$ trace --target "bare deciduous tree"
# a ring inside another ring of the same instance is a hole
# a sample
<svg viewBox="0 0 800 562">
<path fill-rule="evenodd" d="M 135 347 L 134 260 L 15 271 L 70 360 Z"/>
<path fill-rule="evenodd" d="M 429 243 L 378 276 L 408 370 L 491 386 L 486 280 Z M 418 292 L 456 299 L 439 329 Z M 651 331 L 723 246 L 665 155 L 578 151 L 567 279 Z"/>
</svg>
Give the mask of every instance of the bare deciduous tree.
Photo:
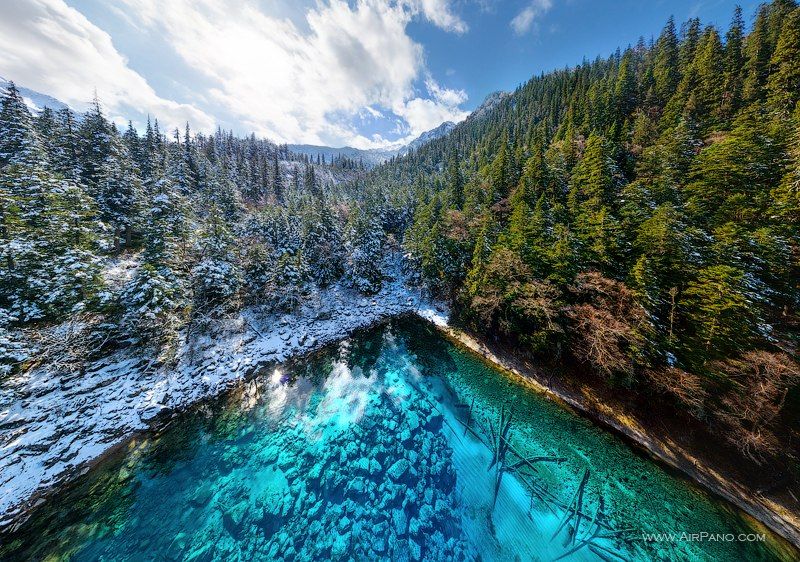
<svg viewBox="0 0 800 562">
<path fill-rule="evenodd" d="M 598 372 L 606 376 L 623 375 L 627 381 L 632 380 L 637 357 L 645 341 L 644 334 L 648 327 L 645 311 L 637 302 L 632 292 L 625 284 L 605 277 L 594 271 L 578 274 L 572 291 L 580 302 L 565 308 L 565 314 L 572 322 L 574 336 L 573 351 L 578 359 L 589 364 Z"/>
<path fill-rule="evenodd" d="M 710 368 L 725 376 L 733 383 L 733 387 L 723 394 L 721 400 L 721 410 L 716 414 L 723 426 L 724 436 L 745 454 L 758 462 L 762 462 L 765 455 L 777 453 L 781 444 L 775 432 L 789 389 L 800 380 L 800 366 L 786 353 L 775 353 L 759 350 L 746 352 L 738 358 L 715 362 Z"/>
</svg>

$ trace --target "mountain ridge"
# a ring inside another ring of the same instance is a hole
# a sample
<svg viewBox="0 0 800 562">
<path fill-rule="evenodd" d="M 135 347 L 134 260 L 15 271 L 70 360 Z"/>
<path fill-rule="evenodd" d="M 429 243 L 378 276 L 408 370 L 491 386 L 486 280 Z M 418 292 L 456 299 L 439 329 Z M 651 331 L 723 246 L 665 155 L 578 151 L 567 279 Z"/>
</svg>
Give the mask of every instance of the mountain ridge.
<svg viewBox="0 0 800 562">
<path fill-rule="evenodd" d="M 15 83 L 20 93 L 31 110 L 38 112 L 44 108 L 48 107 L 56 111 L 69 107 L 67 104 L 49 95 L 19 85 Z M 0 89 L 5 90 L 11 82 L 0 75 Z"/>
</svg>

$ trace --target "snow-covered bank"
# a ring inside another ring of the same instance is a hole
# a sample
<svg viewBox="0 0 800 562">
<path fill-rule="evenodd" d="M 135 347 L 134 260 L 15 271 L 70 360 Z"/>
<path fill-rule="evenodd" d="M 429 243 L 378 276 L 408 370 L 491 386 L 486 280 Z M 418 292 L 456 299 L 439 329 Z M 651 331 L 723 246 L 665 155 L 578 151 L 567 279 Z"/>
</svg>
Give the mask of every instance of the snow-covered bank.
<svg viewBox="0 0 800 562">
<path fill-rule="evenodd" d="M 44 367 L 13 377 L 0 390 L 0 529 L 19 521 L 26 510 L 46 500 L 45 492 L 76 475 L 77 471 L 123 441 L 133 432 L 146 429 L 160 411 L 181 409 L 201 399 L 211 397 L 233 386 L 258 370 L 281 363 L 293 356 L 309 352 L 343 338 L 355 330 L 373 325 L 394 316 L 418 311 L 427 318 L 443 319 L 446 315 L 406 287 L 398 275 L 398 280 L 386 283 L 377 295 L 366 297 L 338 285 L 324 291 L 291 315 L 262 317 L 250 310 L 216 328 L 212 335 L 194 339 L 181 350 L 178 365 L 171 369 L 155 368 L 150 358 L 120 352 L 90 366 L 84 373 L 54 374 Z"/>
</svg>

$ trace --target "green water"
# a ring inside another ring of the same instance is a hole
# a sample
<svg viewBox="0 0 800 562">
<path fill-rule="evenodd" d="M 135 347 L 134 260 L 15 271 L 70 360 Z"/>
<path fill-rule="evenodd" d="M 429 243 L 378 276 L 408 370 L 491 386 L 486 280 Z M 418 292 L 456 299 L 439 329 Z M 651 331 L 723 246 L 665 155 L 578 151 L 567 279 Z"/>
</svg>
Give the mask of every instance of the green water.
<svg viewBox="0 0 800 562">
<path fill-rule="evenodd" d="M 156 435 L 140 436 L 35 511 L 30 520 L 14 536 L 0 536 L 0 557 L 4 560 L 451 560 L 791 560 L 797 553 L 770 533 L 763 541 L 725 540 L 759 532 L 740 513 L 638 455 L 620 440 L 534 393 L 453 346 L 418 321 L 407 320 L 358 335 L 295 366 L 261 376 L 245 388 L 180 415 Z M 647 541 L 643 533 L 685 533 L 719 534 L 718 540 Z"/>
</svg>

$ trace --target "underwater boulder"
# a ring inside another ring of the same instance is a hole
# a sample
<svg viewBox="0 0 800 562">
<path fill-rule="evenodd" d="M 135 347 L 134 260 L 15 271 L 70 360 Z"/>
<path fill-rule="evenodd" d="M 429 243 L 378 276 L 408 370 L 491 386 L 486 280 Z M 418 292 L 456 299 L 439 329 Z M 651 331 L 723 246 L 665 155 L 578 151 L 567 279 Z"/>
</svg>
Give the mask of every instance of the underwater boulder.
<svg viewBox="0 0 800 562">
<path fill-rule="evenodd" d="M 371 548 L 374 553 L 379 554 L 384 554 L 387 549 L 387 540 L 385 536 L 381 535 L 373 535 L 371 543 Z"/>
<path fill-rule="evenodd" d="M 223 524 L 225 528 L 231 536 L 235 537 L 239 536 L 244 526 L 244 522 L 248 511 L 248 507 L 246 502 L 240 502 L 223 512 Z"/>
<path fill-rule="evenodd" d="M 319 500 L 308 509 L 305 516 L 309 519 L 315 519 L 321 515 L 323 508 L 323 501 Z"/>
<path fill-rule="evenodd" d="M 422 552 L 422 545 L 414 539 L 409 539 L 408 543 L 410 559 L 414 561 L 419 561 L 423 559 Z"/>
<path fill-rule="evenodd" d="M 415 537 L 419 535 L 421 530 L 421 526 L 420 521 L 416 517 L 412 517 L 409 522 L 408 532 L 411 536 Z"/>
<path fill-rule="evenodd" d="M 310 484 L 314 485 L 318 485 L 322 475 L 324 467 L 324 463 L 320 462 L 315 462 L 311 467 L 306 474 L 306 478 Z"/>
<path fill-rule="evenodd" d="M 433 508 L 428 504 L 423 504 L 419 511 L 418 519 L 421 529 L 427 530 L 433 528 L 434 524 L 434 520 L 435 514 Z"/>
<path fill-rule="evenodd" d="M 369 459 L 365 457 L 360 457 L 356 462 L 354 467 L 356 472 L 364 475 L 369 474 L 369 467 L 370 463 Z"/>
<path fill-rule="evenodd" d="M 420 418 L 418 414 L 412 410 L 408 410 L 406 417 L 406 421 L 408 428 L 412 432 L 416 432 L 420 425 Z"/>
<path fill-rule="evenodd" d="M 340 532 L 344 532 L 350 530 L 352 525 L 352 521 L 347 516 L 343 516 L 338 522 L 337 527 Z"/>
<path fill-rule="evenodd" d="M 426 420 L 425 429 L 431 432 L 437 432 L 442 429 L 444 419 L 442 415 L 438 413 L 434 412 L 428 416 Z"/>
<path fill-rule="evenodd" d="M 323 529 L 322 525 L 319 520 L 313 520 L 307 529 L 306 536 L 308 539 L 312 539 L 318 536 Z"/>
<path fill-rule="evenodd" d="M 337 560 L 343 558 L 350 548 L 351 538 L 351 534 L 349 531 L 342 534 L 334 534 L 334 539 L 331 548 L 331 555 L 332 559 Z"/>
<path fill-rule="evenodd" d="M 408 460 L 402 458 L 394 463 L 388 470 L 387 473 L 392 480 L 397 481 L 401 480 L 407 473 L 411 467 L 411 465 Z"/>
<path fill-rule="evenodd" d="M 407 531 L 408 524 L 406 515 L 404 510 L 400 509 L 394 509 L 392 512 L 392 525 L 396 535 L 401 536 L 405 535 Z"/>
<path fill-rule="evenodd" d="M 346 495 L 349 497 L 362 501 L 368 498 L 369 494 L 366 482 L 363 477 L 355 477 L 347 484 Z"/>
<path fill-rule="evenodd" d="M 202 507 L 207 505 L 214 494 L 214 487 L 210 482 L 204 481 L 193 493 L 189 500 L 190 505 L 194 507 Z"/>
</svg>

